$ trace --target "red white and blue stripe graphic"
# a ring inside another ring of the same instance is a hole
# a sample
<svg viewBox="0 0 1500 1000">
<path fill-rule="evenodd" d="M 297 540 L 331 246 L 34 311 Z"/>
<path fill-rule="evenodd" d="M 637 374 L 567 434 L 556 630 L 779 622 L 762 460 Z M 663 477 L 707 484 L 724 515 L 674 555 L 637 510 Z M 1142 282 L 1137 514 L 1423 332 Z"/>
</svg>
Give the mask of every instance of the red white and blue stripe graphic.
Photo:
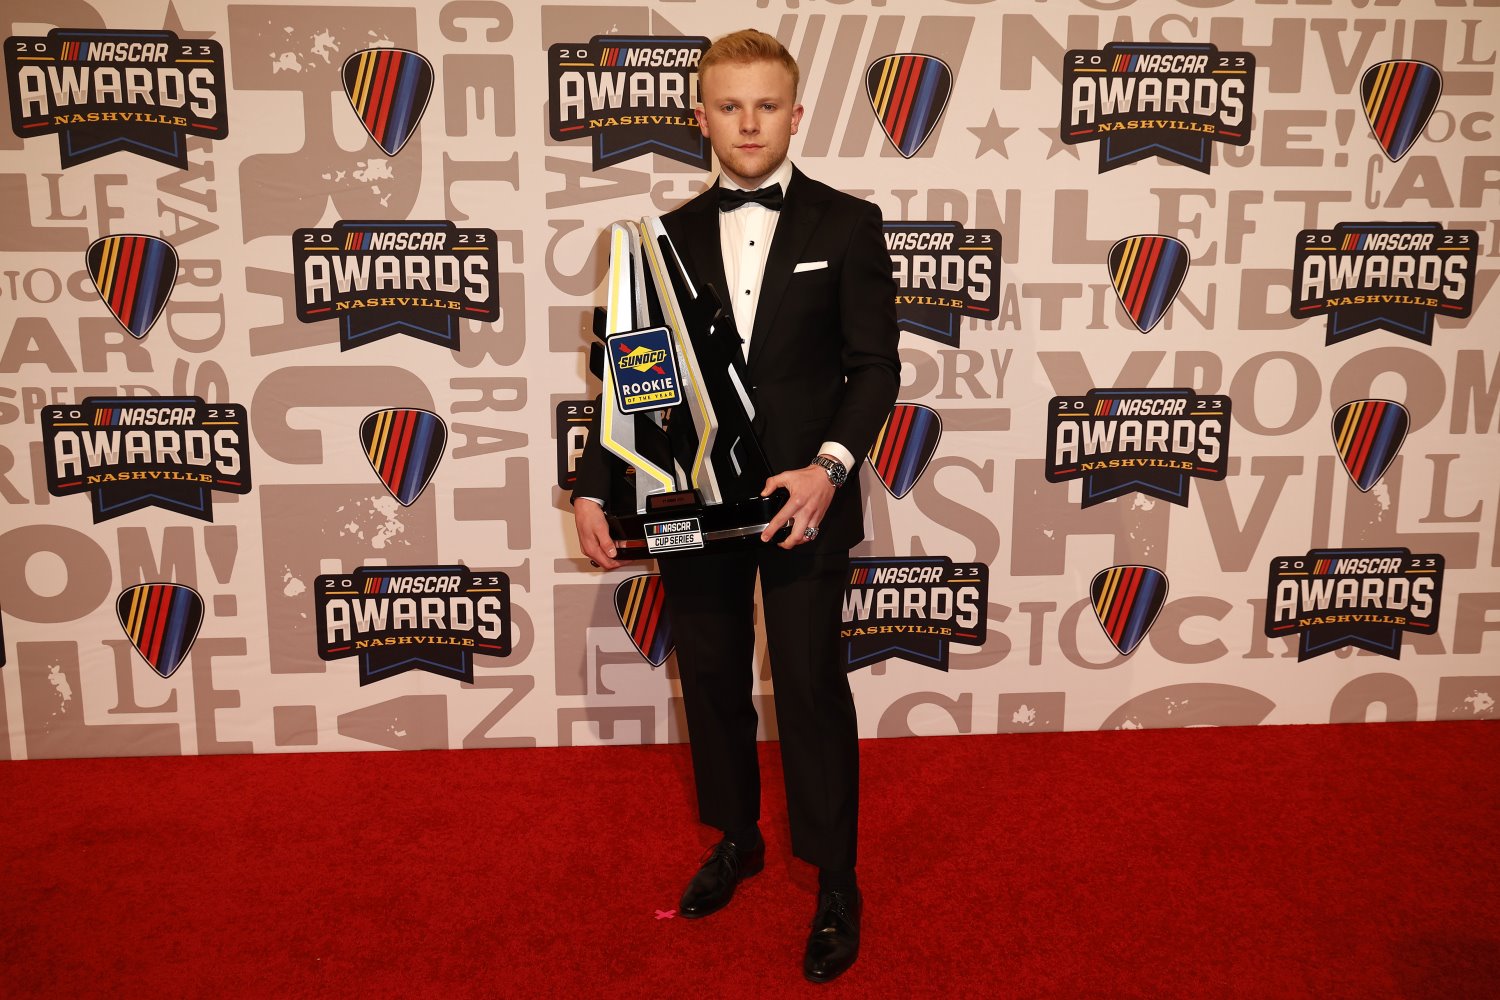
<svg viewBox="0 0 1500 1000">
<path fill-rule="evenodd" d="M 619 620 L 638 652 L 653 666 L 660 666 L 672 652 L 674 645 L 669 618 L 665 611 L 665 590 L 659 574 L 647 574 L 634 577 L 619 584 L 615 590 L 614 603 Z"/>
<path fill-rule="evenodd" d="M 409 506 L 417 500 L 433 476 L 442 458 L 447 438 L 446 424 L 435 414 L 421 409 L 391 408 L 368 414 L 360 425 L 360 438 L 370 465 L 391 494 L 404 506 Z"/>
<path fill-rule="evenodd" d="M 131 234 L 104 237 L 91 244 L 85 253 L 87 270 L 100 296 L 120 324 L 136 339 L 144 337 L 159 317 L 170 296 L 177 276 L 178 258 L 174 248 L 164 240 L 154 236 Z"/>
<path fill-rule="evenodd" d="M 1166 576 L 1154 566 L 1122 565 L 1108 568 L 1095 575 L 1090 586 L 1090 595 L 1095 614 L 1110 641 L 1121 655 L 1129 655 L 1147 634 L 1164 604 L 1168 588 Z"/>
<path fill-rule="evenodd" d="M 417 127 L 432 91 L 434 74 L 430 64 L 420 53 L 396 48 L 374 48 L 355 53 L 344 62 L 342 74 L 346 93 L 363 126 L 384 152 L 392 156 L 400 152 Z"/>
<path fill-rule="evenodd" d="M 1428 63 L 1412 60 L 1391 60 L 1376 65 L 1365 71 L 1361 79 L 1360 91 L 1367 120 L 1380 147 L 1392 161 L 1399 161 L 1414 144 L 1436 108 L 1442 89 L 1441 72 Z"/>
<path fill-rule="evenodd" d="M 934 454 L 942 433 L 941 419 L 934 409 L 921 404 L 897 403 L 883 425 L 869 451 L 870 463 L 882 485 L 897 499 L 904 498 L 919 480 Z"/>
<path fill-rule="evenodd" d="M 1408 411 L 1399 403 L 1381 399 L 1363 399 L 1347 403 L 1337 409 L 1332 422 L 1332 432 L 1338 454 L 1347 472 L 1359 490 L 1366 493 L 1376 484 L 1398 454 L 1409 428 L 1410 420 Z"/>
<path fill-rule="evenodd" d="M 946 63 L 933 56 L 915 53 L 886 55 L 871 64 L 866 73 L 866 91 L 875 115 L 887 137 L 903 157 L 910 158 L 918 152 L 938 123 L 951 93 L 953 81 L 952 71 Z"/>
<path fill-rule="evenodd" d="M 1190 257 L 1186 245 L 1174 238 L 1161 235 L 1137 235 L 1120 240 L 1111 247 L 1107 258 L 1112 284 L 1123 307 L 1140 332 L 1149 332 L 1161 319 L 1174 301 L 1187 273 Z"/>
<path fill-rule="evenodd" d="M 186 657 L 203 621 L 204 603 L 200 595 L 189 587 L 173 583 L 148 583 L 131 587 L 118 595 L 116 605 L 117 615 L 128 639 L 155 672 L 164 678 L 170 677 Z"/>
</svg>

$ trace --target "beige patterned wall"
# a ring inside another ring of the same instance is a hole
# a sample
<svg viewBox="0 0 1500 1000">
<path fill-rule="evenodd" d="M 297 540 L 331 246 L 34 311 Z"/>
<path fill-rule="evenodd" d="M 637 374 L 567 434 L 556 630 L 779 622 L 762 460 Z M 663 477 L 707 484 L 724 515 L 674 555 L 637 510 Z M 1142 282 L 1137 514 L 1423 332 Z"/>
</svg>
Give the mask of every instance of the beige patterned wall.
<svg viewBox="0 0 1500 1000">
<path fill-rule="evenodd" d="M 942 337 L 903 334 L 903 401 L 934 410 L 942 425 L 930 462 L 909 490 L 888 490 L 864 469 L 869 539 L 854 555 L 882 561 L 939 556 L 988 579 L 980 631 L 939 646 L 899 642 L 852 673 L 865 737 L 1193 725 L 1494 718 L 1500 689 L 1500 372 L 1493 287 L 1500 247 L 1500 153 L 1495 95 L 1500 9 L 1487 2 L 1298 3 L 870 0 L 524 4 L 494 0 L 351 4 L 21 0 L 4 6 L 12 128 L 0 134 L 0 487 L 1 757 L 39 757 L 660 742 L 684 738 L 674 662 L 653 668 L 616 619 L 615 586 L 650 566 L 600 573 L 579 556 L 559 479 L 558 407 L 598 392 L 584 365 L 610 221 L 669 211 L 704 187 L 706 170 L 655 151 L 595 169 L 590 141 L 549 134 L 549 46 L 585 46 L 596 36 L 713 36 L 750 24 L 777 35 L 801 61 L 807 117 L 792 153 L 805 172 L 877 202 L 889 222 L 954 222 L 999 236 L 997 295 Z M 352 221 L 439 221 L 480 234 L 499 311 L 458 313 L 458 348 L 399 333 L 341 347 L 339 319 L 299 320 L 294 234 Z M 65 151 L 110 139 L 109 124 L 24 128 L 15 58 L 65 59 L 61 49 L 18 49 L 54 30 L 170 31 L 215 74 L 209 39 L 222 51 L 223 137 L 207 117 L 181 127 L 185 168 L 131 146 L 64 165 Z M 1199 167 L 1157 155 L 1101 170 L 1100 144 L 1120 153 L 1141 128 L 1078 137 L 1062 120 L 1066 60 L 1131 41 L 1253 56 L 1253 114 L 1240 140 L 1208 141 Z M 1048 481 L 1049 415 L 1060 400 L 1114 387 L 1228 400 L 1223 476 L 1193 472 L 1178 503 L 1139 489 L 1085 506 L 1088 481 Z M 95 519 L 120 494 L 59 487 L 54 435 L 95 418 L 85 399 L 150 396 L 201 399 L 192 421 L 243 433 L 247 478 L 219 471 L 206 513 L 148 503 Z M 450 582 L 506 605 L 509 653 L 471 647 L 471 683 L 457 660 L 363 678 L 358 655 L 320 657 L 317 592 L 351 593 L 383 567 L 455 567 Z M 1398 322 L 1334 337 L 1366 313 L 1292 315 L 1300 233 L 1435 223 L 1466 283 L 1396 303 Z M 339 75 L 346 58 L 374 46 L 418 52 L 431 66 L 432 92 L 408 142 L 387 154 L 361 125 Z M 1266 635 L 1273 572 L 1318 575 L 1316 550 L 1408 551 L 1356 586 L 1364 622 Z M 124 233 L 159 237 L 178 255 L 175 283 L 161 316 L 137 337 L 96 292 L 91 244 Z M 864 80 L 871 63 L 901 52 L 937 57 L 951 70 L 951 94 L 916 154 L 904 157 L 877 121 Z M 364 418 L 389 407 L 428 410 L 447 430 L 433 478 L 407 505 L 375 475 L 359 435 Z M 1436 108 L 1395 158 L 1366 124 L 1363 76 L 1387 60 L 1423 61 L 1441 77 Z M 1137 234 L 1177 239 L 1191 264 L 1157 324 L 1131 318 L 1112 285 L 1111 246 Z M 1391 464 L 1366 491 L 1347 472 L 1330 426 L 1343 404 L 1369 399 L 1403 404 L 1407 427 Z M 1159 569 L 1166 599 L 1120 646 L 1096 619 L 1090 581 L 1112 566 Z M 196 632 L 177 662 L 132 644 L 129 602 L 169 598 Z M 1426 587 L 1435 608 L 1400 600 Z"/>
</svg>

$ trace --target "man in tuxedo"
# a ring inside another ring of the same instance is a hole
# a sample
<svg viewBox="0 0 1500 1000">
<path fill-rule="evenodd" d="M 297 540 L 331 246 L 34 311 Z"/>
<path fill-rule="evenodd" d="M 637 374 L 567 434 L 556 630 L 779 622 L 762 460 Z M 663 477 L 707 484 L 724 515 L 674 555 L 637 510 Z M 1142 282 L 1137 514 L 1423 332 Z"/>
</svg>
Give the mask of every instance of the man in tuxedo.
<svg viewBox="0 0 1500 1000">
<path fill-rule="evenodd" d="M 678 911 L 686 918 L 704 917 L 728 904 L 739 881 L 763 869 L 755 711 L 752 703 L 755 581 L 760 578 L 794 855 L 819 867 L 819 896 L 803 962 L 805 976 L 820 983 L 840 975 L 857 958 L 863 901 L 855 877 L 858 783 L 858 720 L 837 644 L 851 547 L 863 538 L 863 510 L 856 471 L 896 400 L 899 383 L 894 283 L 878 208 L 809 178 L 791 165 L 786 153 L 805 111 L 797 101 L 798 65 L 770 35 L 748 29 L 718 39 L 700 61 L 697 119 L 722 168 L 716 184 L 662 220 L 695 284 L 710 284 L 731 313 L 746 353 L 757 434 L 773 470 L 761 495 L 783 486 L 790 497 L 761 535 L 765 544 L 788 522 L 792 529 L 784 541 L 730 552 L 683 555 L 659 561 L 682 683 L 701 819 L 725 834 L 687 886 Z M 607 497 L 599 451 L 591 446 L 581 465 L 573 505 L 582 552 L 605 569 L 619 566 L 599 497 Z"/>
</svg>

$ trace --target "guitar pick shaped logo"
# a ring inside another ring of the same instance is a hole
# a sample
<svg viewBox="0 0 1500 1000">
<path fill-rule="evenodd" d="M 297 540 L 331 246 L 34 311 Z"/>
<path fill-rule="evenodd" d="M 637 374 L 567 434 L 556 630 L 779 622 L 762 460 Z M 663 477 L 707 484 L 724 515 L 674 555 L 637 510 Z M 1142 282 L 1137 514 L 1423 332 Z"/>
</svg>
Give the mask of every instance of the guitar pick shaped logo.
<svg viewBox="0 0 1500 1000">
<path fill-rule="evenodd" d="M 85 252 L 87 270 L 100 296 L 120 324 L 136 339 L 143 338 L 158 319 L 170 296 L 177 276 L 178 258 L 175 249 L 167 242 L 154 236 L 130 234 L 104 237 L 92 243 Z"/>
<path fill-rule="evenodd" d="M 152 669 L 163 678 L 170 678 L 186 657 L 204 619 L 204 602 L 199 594 L 187 586 L 171 583 L 148 583 L 129 588 L 119 594 L 116 603 L 117 616 L 127 637 Z"/>
<path fill-rule="evenodd" d="M 920 404 L 897 403 L 882 427 L 869 452 L 870 463 L 881 483 L 897 499 L 903 499 L 919 480 L 934 454 L 942 433 L 941 418 L 934 409 Z"/>
<path fill-rule="evenodd" d="M 1128 656 L 1139 644 L 1150 629 L 1164 605 L 1168 589 L 1166 576 L 1159 569 L 1149 566 L 1123 565 L 1111 567 L 1096 574 L 1090 585 L 1090 595 L 1096 616 L 1110 641 L 1121 655 Z"/>
<path fill-rule="evenodd" d="M 367 460 L 389 492 L 404 506 L 409 506 L 417 500 L 433 476 L 442 458 L 447 438 L 446 424 L 436 414 L 420 409 L 390 408 L 368 414 L 361 423 L 359 433 Z"/>
<path fill-rule="evenodd" d="M 1382 399 L 1364 399 L 1346 403 L 1337 410 L 1332 421 L 1332 432 L 1337 451 L 1349 476 L 1360 491 L 1367 492 L 1377 483 L 1399 452 L 1410 425 L 1409 413 L 1402 404 Z"/>
<path fill-rule="evenodd" d="M 949 65 L 934 56 L 915 53 L 892 54 L 878 59 L 867 68 L 865 81 L 867 96 L 886 136 L 903 157 L 910 158 L 920 150 L 940 119 L 952 90 L 953 75 Z"/>
<path fill-rule="evenodd" d="M 1123 307 L 1140 332 L 1147 333 L 1158 323 L 1175 300 L 1188 271 L 1190 255 L 1185 244 L 1174 238 L 1161 235 L 1138 235 L 1119 240 L 1110 249 L 1107 259 L 1112 284 Z"/>
<path fill-rule="evenodd" d="M 388 156 L 397 156 L 417 128 L 433 89 L 434 73 L 431 64 L 420 53 L 398 48 L 373 48 L 354 53 L 343 63 L 342 78 L 346 95 L 368 134 Z"/>
<path fill-rule="evenodd" d="M 1442 77 L 1440 71 L 1428 63 L 1412 60 L 1392 60 L 1377 64 L 1365 71 L 1361 78 L 1360 89 L 1365 115 L 1376 140 L 1391 161 L 1399 161 L 1415 143 L 1435 109 L 1442 90 Z"/>
<path fill-rule="evenodd" d="M 665 612 L 665 591 L 659 574 L 646 574 L 636 576 L 621 583 L 616 587 L 614 598 L 615 609 L 620 622 L 637 650 L 654 667 L 659 666 L 667 659 L 674 647 L 669 619 Z"/>
</svg>

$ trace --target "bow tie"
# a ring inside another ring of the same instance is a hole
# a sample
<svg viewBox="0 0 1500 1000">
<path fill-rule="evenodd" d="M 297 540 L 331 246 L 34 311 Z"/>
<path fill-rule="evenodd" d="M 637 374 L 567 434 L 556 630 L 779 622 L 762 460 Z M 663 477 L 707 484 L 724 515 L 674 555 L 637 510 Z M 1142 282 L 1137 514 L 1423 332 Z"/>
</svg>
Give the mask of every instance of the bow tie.
<svg viewBox="0 0 1500 1000">
<path fill-rule="evenodd" d="M 721 187 L 718 202 L 719 211 L 724 212 L 732 211 L 746 204 L 754 203 L 772 211 L 780 211 L 783 203 L 782 189 L 780 183 L 776 183 L 751 191 L 746 191 L 736 188 Z"/>
</svg>

